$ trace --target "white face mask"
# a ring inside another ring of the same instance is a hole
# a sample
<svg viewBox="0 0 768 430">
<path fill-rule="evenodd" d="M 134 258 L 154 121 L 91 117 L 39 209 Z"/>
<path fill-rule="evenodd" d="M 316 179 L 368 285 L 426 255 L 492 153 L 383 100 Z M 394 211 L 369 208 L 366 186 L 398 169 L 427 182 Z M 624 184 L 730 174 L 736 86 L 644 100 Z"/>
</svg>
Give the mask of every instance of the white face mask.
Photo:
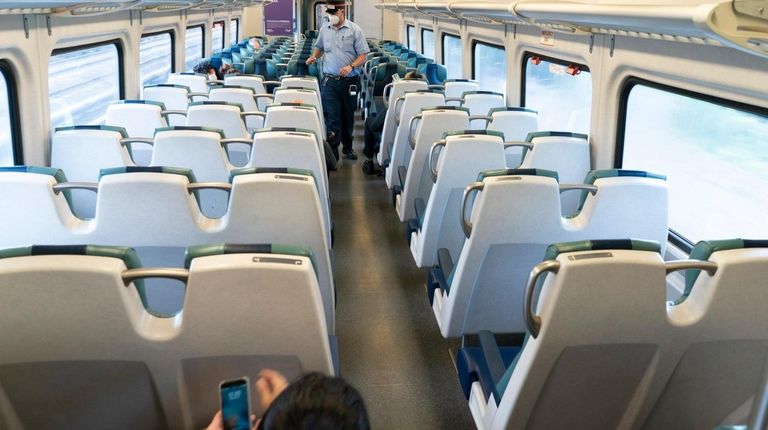
<svg viewBox="0 0 768 430">
<path fill-rule="evenodd" d="M 340 20 L 339 16 L 335 14 L 329 16 L 329 20 L 330 24 L 335 26 L 339 24 Z"/>
</svg>

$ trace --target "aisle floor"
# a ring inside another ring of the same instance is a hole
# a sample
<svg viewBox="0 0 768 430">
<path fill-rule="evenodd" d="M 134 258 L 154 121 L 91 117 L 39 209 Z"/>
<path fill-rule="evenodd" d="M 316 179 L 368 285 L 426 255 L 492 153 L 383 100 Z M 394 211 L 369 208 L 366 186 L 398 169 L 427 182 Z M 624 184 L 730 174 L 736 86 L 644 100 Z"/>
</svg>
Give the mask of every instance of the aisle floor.
<svg viewBox="0 0 768 430">
<path fill-rule="evenodd" d="M 460 388 L 450 352 L 456 350 L 459 341 L 446 341 L 440 334 L 425 292 L 425 284 L 428 270 L 416 268 L 407 246 L 405 225 L 399 222 L 383 177 L 363 174 L 362 163 L 363 122 L 357 117 L 355 133 L 355 149 L 361 157 L 356 161 L 344 160 L 338 171 L 330 173 L 330 188 L 335 229 L 335 280 L 337 300 L 336 329 L 340 344 L 341 375 L 363 393 L 374 429 L 470 429 L 474 427 L 469 410 Z"/>
</svg>

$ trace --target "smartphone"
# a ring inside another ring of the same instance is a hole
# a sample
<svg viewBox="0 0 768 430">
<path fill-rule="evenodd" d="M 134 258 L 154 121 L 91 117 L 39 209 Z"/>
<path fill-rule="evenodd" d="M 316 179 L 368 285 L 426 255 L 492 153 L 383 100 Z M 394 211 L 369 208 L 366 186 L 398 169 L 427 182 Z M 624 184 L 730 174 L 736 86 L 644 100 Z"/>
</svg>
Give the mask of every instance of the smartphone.
<svg viewBox="0 0 768 430">
<path fill-rule="evenodd" d="M 245 376 L 237 379 L 226 381 L 222 381 L 219 386 L 221 407 L 223 418 L 224 430 L 250 430 L 250 419 L 251 411 L 249 397 L 249 379 Z"/>
<path fill-rule="evenodd" d="M 355 97 L 353 96 L 357 96 L 357 86 L 353 84 L 349 86 L 349 95 Z"/>
</svg>

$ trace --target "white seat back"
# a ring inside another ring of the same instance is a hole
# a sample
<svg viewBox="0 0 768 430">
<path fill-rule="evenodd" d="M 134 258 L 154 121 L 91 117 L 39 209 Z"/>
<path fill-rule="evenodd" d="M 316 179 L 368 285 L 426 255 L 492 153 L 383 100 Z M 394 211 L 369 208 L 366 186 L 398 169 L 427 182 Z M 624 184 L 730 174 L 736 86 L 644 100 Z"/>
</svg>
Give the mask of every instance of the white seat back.
<svg viewBox="0 0 768 430">
<path fill-rule="evenodd" d="M 108 105 L 107 110 L 105 124 L 112 126 L 123 127 L 126 131 L 129 137 L 150 138 L 154 135 L 155 129 L 160 128 L 167 127 L 167 123 L 162 113 L 164 107 L 162 103 L 143 100 L 125 100 L 121 102 Z"/>
<path fill-rule="evenodd" d="M 489 111 L 488 115 L 491 119 L 486 128 L 490 130 L 502 132 L 504 135 L 505 142 L 519 142 L 526 141 L 528 134 L 539 130 L 538 121 L 538 113 L 532 109 L 511 107 L 505 107 L 501 108 L 493 108 Z M 518 147 L 513 148 L 508 148 L 506 152 L 507 162 L 507 167 L 512 168 L 519 166 L 522 161 L 522 149 Z"/>
<path fill-rule="evenodd" d="M 168 76 L 167 84 L 183 85 L 189 87 L 191 92 L 196 93 L 208 93 L 208 83 L 206 75 L 191 73 L 173 73 Z"/>
<path fill-rule="evenodd" d="M 309 130 L 316 134 L 319 149 L 322 154 L 322 142 L 325 138 L 323 124 L 319 116 L 315 107 L 310 105 L 297 105 L 289 103 L 285 105 L 271 105 L 267 107 L 264 128 L 286 128 L 290 129 L 295 128 L 298 124 L 303 129 Z"/>
<path fill-rule="evenodd" d="M 241 107 L 237 105 L 220 102 L 196 102 L 191 104 L 188 108 L 186 126 L 209 127 L 220 129 L 223 131 L 226 138 L 251 138 L 246 126 L 244 120 L 241 115 L 243 111 Z"/>
<path fill-rule="evenodd" d="M 486 116 L 492 108 L 506 107 L 505 98 L 503 94 L 489 91 L 471 91 L 463 94 L 463 103 L 460 105 L 469 109 L 471 115 L 475 115 Z M 473 128 L 481 128 L 486 125 L 485 121 L 476 120 L 471 122 L 470 127 Z"/>
<path fill-rule="evenodd" d="M 326 135 L 324 119 L 324 115 L 322 101 L 319 93 L 313 90 L 304 88 L 277 88 L 274 92 L 274 104 L 291 103 L 300 103 L 314 106 L 317 111 L 318 117 L 321 123 L 323 132 L 322 137 Z M 298 123 L 293 123 L 295 127 Z"/>
<path fill-rule="evenodd" d="M 254 75 L 247 76 L 245 75 L 226 75 L 224 78 L 224 82 L 226 86 L 239 86 L 252 88 L 255 94 L 267 94 L 263 77 Z M 266 98 L 258 100 L 258 110 L 263 111 L 265 110 L 268 104 L 268 100 Z"/>
<path fill-rule="evenodd" d="M 397 79 L 392 82 L 391 90 L 388 94 L 388 103 L 379 152 L 377 156 L 377 160 L 383 167 L 390 158 L 389 148 L 394 142 L 397 129 L 395 106 L 397 100 L 407 92 L 429 89 L 427 81 L 416 79 Z"/>
<path fill-rule="evenodd" d="M 409 135 L 409 128 L 411 124 L 411 118 L 419 113 L 424 107 L 441 106 L 445 104 L 445 97 L 442 92 L 420 91 L 405 93 L 400 104 L 395 106 L 399 109 L 397 113 L 398 120 L 395 138 L 389 150 L 390 156 L 390 162 L 386 170 L 385 177 L 387 185 L 390 189 L 399 188 L 401 187 L 398 171 L 401 165 L 407 168 L 412 150 L 408 141 Z"/>
<path fill-rule="evenodd" d="M 444 92 L 447 99 L 452 99 L 461 98 L 465 92 L 472 92 L 480 90 L 480 84 L 476 81 L 464 79 L 453 79 L 451 80 L 447 80 L 443 83 L 444 87 Z M 459 106 L 461 102 L 455 101 L 448 101 L 447 104 L 454 106 Z"/>
<path fill-rule="evenodd" d="M 250 88 L 219 87 L 210 89 L 208 100 L 238 104 L 242 106 L 245 112 L 256 112 L 260 110 L 254 97 L 255 95 L 254 91 Z M 249 116 L 245 118 L 247 130 L 252 131 L 263 127 L 263 118 L 256 116 Z"/>
<path fill-rule="evenodd" d="M 143 90 L 143 96 L 144 100 L 149 100 L 163 103 L 167 110 L 178 110 L 186 112 L 190 102 L 190 91 L 189 87 L 181 85 L 165 84 L 146 86 Z M 180 115 L 170 115 L 168 122 L 170 126 L 185 125 L 185 118 Z"/>
<path fill-rule="evenodd" d="M 320 94 L 320 87 L 317 78 L 308 76 L 283 76 L 280 80 L 280 88 L 303 88 L 313 90 L 318 94 Z"/>
<path fill-rule="evenodd" d="M 415 217 L 415 201 L 420 198 L 419 205 L 425 207 L 432 189 L 433 184 L 427 163 L 432 144 L 442 139 L 446 132 L 468 129 L 469 125 L 469 114 L 467 109 L 452 106 L 424 109 L 421 118 L 416 127 L 414 135 L 415 144 L 408 164 L 406 181 L 403 185 L 401 194 L 397 197 L 396 206 L 400 220 L 404 222 Z"/>
<path fill-rule="evenodd" d="M 458 255 L 464 241 L 464 235 L 458 222 L 445 214 L 458 213 L 462 193 L 467 184 L 475 180 L 481 171 L 504 168 L 504 149 L 502 135 L 492 132 L 466 134 L 455 132 L 446 137 L 444 147 L 435 161 L 434 156 L 431 161 L 435 167 L 438 175 L 428 199 L 423 222 L 419 229 L 411 234 L 410 248 L 415 261 L 419 267 L 430 267 L 436 264 L 438 248 L 448 248 L 453 255 Z"/>
<path fill-rule="evenodd" d="M 586 135 L 563 132 L 538 132 L 529 134 L 530 142 L 533 146 L 532 150 L 523 151 L 523 160 L 519 167 L 520 169 L 535 168 L 556 171 L 561 183 L 568 184 L 582 183 L 583 179 L 591 169 L 591 163 L 590 146 Z M 572 192 L 566 192 L 561 195 L 563 215 L 573 214 L 577 209 L 580 194 Z"/>
</svg>

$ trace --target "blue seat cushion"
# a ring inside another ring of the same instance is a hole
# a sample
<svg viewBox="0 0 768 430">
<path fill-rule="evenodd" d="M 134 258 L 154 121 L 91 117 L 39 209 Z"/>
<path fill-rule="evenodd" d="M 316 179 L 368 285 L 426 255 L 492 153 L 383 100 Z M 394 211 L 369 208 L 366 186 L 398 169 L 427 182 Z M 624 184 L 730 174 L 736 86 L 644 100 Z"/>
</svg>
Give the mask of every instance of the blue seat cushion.
<svg viewBox="0 0 768 430">
<path fill-rule="evenodd" d="M 487 402 L 491 394 L 497 391 L 497 385 L 499 381 L 494 381 L 491 375 L 486 357 L 483 353 L 482 348 L 478 347 L 468 347 L 462 348 L 457 352 L 456 363 L 460 384 L 466 398 L 469 399 L 472 383 L 476 381 L 480 382 Z M 506 346 L 499 349 L 502 359 L 504 365 L 507 370 L 513 369 L 522 347 L 520 346 Z"/>
</svg>

